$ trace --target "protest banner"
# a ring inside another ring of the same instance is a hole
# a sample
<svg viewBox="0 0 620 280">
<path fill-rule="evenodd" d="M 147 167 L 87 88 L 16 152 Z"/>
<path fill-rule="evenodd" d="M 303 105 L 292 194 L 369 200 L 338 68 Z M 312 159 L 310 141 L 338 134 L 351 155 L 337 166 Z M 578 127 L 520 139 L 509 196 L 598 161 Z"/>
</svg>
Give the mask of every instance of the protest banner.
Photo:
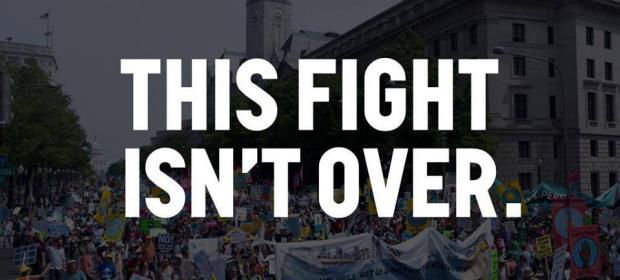
<svg viewBox="0 0 620 280">
<path fill-rule="evenodd" d="M 164 228 L 153 228 L 149 230 L 149 236 L 152 237 L 156 237 L 160 235 L 161 234 L 166 234 L 167 232 L 168 231 Z"/>
<path fill-rule="evenodd" d="M 543 235 L 545 236 L 538 237 L 536 240 L 536 249 L 537 257 L 540 258 L 544 258 L 549 257 L 553 255 L 553 249 L 551 241 L 551 236 L 549 235 Z"/>
<path fill-rule="evenodd" d="M 174 249 L 175 242 L 175 238 L 173 235 L 169 234 L 160 234 L 158 237 L 157 248 L 160 254 L 165 255 L 170 255 L 173 253 Z"/>
<path fill-rule="evenodd" d="M 563 245 L 555 249 L 554 253 L 553 258 L 552 270 L 550 278 L 552 280 L 563 280 L 565 262 L 566 260 L 566 255 L 568 244 L 563 244 Z"/>
<path fill-rule="evenodd" d="M 191 255 L 193 256 L 201 251 L 205 251 L 207 254 L 217 252 L 218 246 L 218 239 L 216 238 L 208 238 L 206 239 L 190 239 L 188 242 L 188 248 Z"/>
<path fill-rule="evenodd" d="M 47 231 L 49 236 L 54 238 L 64 236 L 68 236 L 69 234 L 69 229 L 67 225 L 63 223 L 55 222 L 50 222 L 52 223 L 48 223 L 48 229 Z"/>
<path fill-rule="evenodd" d="M 441 234 L 432 228 L 428 228 L 409 240 L 393 246 L 388 245 L 373 235 L 367 234 L 361 234 L 343 238 L 318 241 L 309 241 L 301 243 L 275 243 L 276 255 L 276 279 L 328 279 L 336 275 L 341 279 L 361 279 L 365 278 L 384 279 L 489 279 L 491 272 L 491 251 L 489 245 L 492 241 L 490 222 L 486 222 L 465 240 L 457 243 L 444 238 Z"/>
<path fill-rule="evenodd" d="M 193 256 L 194 263 L 199 270 L 204 279 L 225 279 L 225 270 L 227 259 L 225 258 L 209 258 L 209 255 L 205 251 L 201 251 Z"/>
<path fill-rule="evenodd" d="M 247 241 L 246 237 L 247 233 L 243 232 L 236 232 L 232 233 L 229 233 L 230 240 L 232 244 L 238 244 L 243 243 Z"/>
<path fill-rule="evenodd" d="M 603 257 L 600 250 L 599 237 L 599 230 L 598 225 L 591 225 L 589 226 L 574 227 L 569 229 L 569 244 L 571 260 L 571 267 L 570 271 L 571 279 L 592 278 L 598 278 L 601 272 L 602 259 Z"/>
<path fill-rule="evenodd" d="M 288 230 L 291 234 L 294 240 L 295 239 L 299 238 L 301 231 L 300 221 L 298 217 L 290 217 L 288 218 L 284 218 L 281 220 L 282 224 L 282 227 L 288 229 Z"/>
<path fill-rule="evenodd" d="M 105 230 L 103 236 L 103 240 L 108 243 L 119 242 L 122 238 L 124 233 L 125 225 L 125 219 L 124 215 L 120 214 L 111 215 L 107 216 L 105 226 Z"/>
<path fill-rule="evenodd" d="M 248 212 L 246 207 L 236 207 L 235 210 L 235 219 L 240 222 L 244 222 L 247 221 Z"/>
<path fill-rule="evenodd" d="M 553 242 L 556 247 L 560 246 L 568 241 L 568 229 L 572 227 L 578 227 L 584 225 L 585 221 L 585 212 L 586 206 L 583 199 L 575 198 L 570 199 L 566 198 L 564 199 L 557 199 L 552 201 L 552 232 Z"/>
<path fill-rule="evenodd" d="M 19 267 L 22 265 L 30 265 L 36 263 L 37 255 L 37 244 L 30 244 L 32 245 L 28 245 L 16 248 L 13 262 L 13 266 L 15 267 Z"/>
</svg>

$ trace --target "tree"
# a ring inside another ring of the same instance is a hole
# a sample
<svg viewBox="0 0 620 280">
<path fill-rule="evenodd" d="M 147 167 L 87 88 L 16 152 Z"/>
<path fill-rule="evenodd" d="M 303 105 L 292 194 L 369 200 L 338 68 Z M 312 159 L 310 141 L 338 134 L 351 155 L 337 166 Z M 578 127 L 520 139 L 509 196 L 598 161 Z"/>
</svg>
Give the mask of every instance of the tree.
<svg viewBox="0 0 620 280">
<path fill-rule="evenodd" d="M 12 68 L 10 72 L 14 82 L 12 89 L 14 100 L 12 107 L 14 118 L 8 127 L 5 148 L 12 162 L 21 165 L 30 170 L 41 167 L 47 167 L 53 169 L 73 169 L 85 174 L 92 172 L 89 162 L 89 152 L 90 146 L 86 138 L 86 133 L 79 123 L 79 116 L 70 108 L 71 98 L 63 93 L 62 87 L 51 84 L 46 73 L 41 70 L 33 60 L 24 66 Z M 33 182 L 37 172 L 30 172 L 29 183 L 31 196 Z"/>
<path fill-rule="evenodd" d="M 315 103 L 314 112 L 314 131 L 298 131 L 298 110 L 297 95 L 298 87 L 296 78 L 279 80 L 267 83 L 266 89 L 274 98 L 278 105 L 278 116 L 275 122 L 269 129 L 259 132 L 247 131 L 236 119 L 231 118 L 231 131 L 209 131 L 204 133 L 204 143 L 207 148 L 213 147 L 210 152 L 215 153 L 219 147 L 241 148 L 246 147 L 301 147 L 306 182 L 315 183 L 317 179 L 317 169 L 320 156 L 328 149 L 336 146 L 349 148 L 361 158 L 362 148 L 375 147 L 379 149 L 383 160 L 389 159 L 392 149 L 396 147 L 440 147 L 451 148 L 452 153 L 457 148 L 480 148 L 490 153 L 494 148 L 494 144 L 485 132 L 470 131 L 470 92 L 468 83 L 456 84 L 454 91 L 454 131 L 442 133 L 430 124 L 430 131 L 412 131 L 412 106 L 407 106 L 406 118 L 402 126 L 391 132 L 381 132 L 374 129 L 365 121 L 363 110 L 363 90 L 358 91 L 358 127 L 357 131 L 342 131 L 341 126 L 342 105 L 336 101 L 342 96 L 340 75 L 317 76 L 315 86 L 330 87 L 330 103 Z M 409 80 L 412 74 L 411 60 L 417 58 L 425 58 L 423 42 L 413 31 L 403 32 L 394 45 L 385 48 L 384 57 L 389 57 L 397 61 L 404 67 Z M 259 108 L 239 93 L 231 97 L 231 110 L 250 109 L 256 114 L 260 113 Z M 437 67 L 432 63 L 429 72 L 430 86 L 437 83 Z M 396 85 L 408 88 L 407 103 L 412 104 L 411 84 Z M 385 114 L 389 113 L 389 104 L 383 102 L 381 112 Z M 437 110 L 431 107 L 431 124 L 436 118 Z M 358 81 L 363 81 L 363 75 L 358 71 Z M 405 177 L 411 177 L 410 172 L 406 172 Z"/>
<path fill-rule="evenodd" d="M 109 177 L 123 177 L 125 173 L 125 161 L 121 159 L 109 165 L 106 174 Z"/>
</svg>

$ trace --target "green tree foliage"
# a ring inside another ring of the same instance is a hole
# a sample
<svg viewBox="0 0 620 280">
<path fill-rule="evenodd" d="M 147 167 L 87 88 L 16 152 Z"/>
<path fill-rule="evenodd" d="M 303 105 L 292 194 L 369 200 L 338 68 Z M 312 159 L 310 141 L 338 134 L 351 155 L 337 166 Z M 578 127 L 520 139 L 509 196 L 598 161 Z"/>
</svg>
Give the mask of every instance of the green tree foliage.
<svg viewBox="0 0 620 280">
<path fill-rule="evenodd" d="M 266 82 L 265 89 L 278 103 L 278 116 L 274 124 L 265 131 L 255 132 L 245 129 L 233 115 L 236 110 L 251 110 L 256 115 L 260 114 L 260 107 L 240 94 L 231 94 L 231 129 L 227 131 L 208 131 L 203 133 L 203 145 L 212 157 L 217 158 L 218 148 L 287 147 L 301 148 L 306 183 L 316 183 L 317 177 L 318 160 L 325 151 L 333 147 L 346 147 L 362 158 L 362 148 L 378 148 L 384 160 L 388 160 L 393 148 L 432 147 L 445 147 L 453 149 L 459 147 L 480 148 L 489 152 L 493 150 L 493 143 L 484 132 L 471 132 L 470 127 L 470 91 L 467 83 L 456 83 L 454 95 L 454 130 L 450 132 L 439 132 L 431 120 L 430 131 L 412 131 L 412 98 L 410 82 L 390 86 L 408 88 L 406 118 L 401 127 L 391 132 L 380 132 L 371 127 L 365 120 L 363 109 L 363 63 L 360 59 L 358 67 L 357 131 L 343 131 L 342 126 L 341 75 L 315 75 L 315 87 L 330 87 L 330 103 L 316 103 L 314 107 L 314 131 L 298 131 L 298 87 L 296 75 L 287 79 Z M 393 45 L 386 48 L 383 56 L 395 59 L 405 68 L 409 82 L 412 74 L 411 60 L 417 58 L 425 58 L 423 41 L 414 32 L 404 32 Z M 187 153 L 186 146 L 180 144 L 178 137 L 172 137 L 167 146 L 181 147 L 183 155 Z M 431 86 L 437 83 L 437 68 L 432 62 L 429 77 Z M 382 102 L 381 113 L 389 114 L 389 103 Z M 271 174 L 270 167 L 260 166 L 265 174 Z M 407 171 L 404 176 L 412 176 Z M 435 115 L 429 119 L 436 119 Z M 209 129 L 214 127 L 211 123 Z"/>
<path fill-rule="evenodd" d="M 12 78 L 14 82 L 12 90 L 14 98 L 12 109 L 14 117 L 7 130 L 6 149 L 12 162 L 31 168 L 39 166 L 48 167 L 56 169 L 75 169 L 83 173 L 89 173 L 91 169 L 89 162 L 89 146 L 84 129 L 80 126 L 77 114 L 70 108 L 71 100 L 69 96 L 64 94 L 61 87 L 52 85 L 47 76 L 35 63 L 32 62 L 25 66 L 12 69 Z"/>
<path fill-rule="evenodd" d="M 106 174 L 109 177 L 123 177 L 125 173 L 125 161 L 123 160 L 119 160 L 109 165 Z"/>
<path fill-rule="evenodd" d="M 453 95 L 453 130 L 443 133 L 436 131 L 436 125 L 437 111 L 436 107 L 431 106 L 429 112 L 431 115 L 429 119 L 431 131 L 425 132 L 415 132 L 416 137 L 421 134 L 430 134 L 430 137 L 425 137 L 428 142 L 424 145 L 434 147 L 445 147 L 450 148 L 453 153 L 455 148 L 478 148 L 491 153 L 495 150 L 495 144 L 485 131 L 472 131 L 470 125 L 471 114 L 470 83 L 469 76 L 456 75 L 458 67 L 455 63 L 454 68 L 455 73 L 453 79 L 455 83 Z M 410 82 L 413 74 L 411 59 L 425 59 L 423 40 L 417 34 L 412 31 L 408 31 L 399 36 L 396 45 L 385 50 L 385 56 L 392 58 L 399 62 L 404 68 L 407 76 Z M 437 67 L 436 60 L 429 60 L 429 86 L 437 85 Z M 399 130 L 400 135 L 397 137 L 406 140 L 411 138 L 411 127 L 405 127 L 405 131 Z M 412 110 L 413 106 L 408 106 L 405 123 L 412 124 Z M 408 96 L 412 96 L 411 89 L 412 83 L 404 85 L 409 89 Z M 407 101 L 412 104 L 411 98 Z"/>
</svg>

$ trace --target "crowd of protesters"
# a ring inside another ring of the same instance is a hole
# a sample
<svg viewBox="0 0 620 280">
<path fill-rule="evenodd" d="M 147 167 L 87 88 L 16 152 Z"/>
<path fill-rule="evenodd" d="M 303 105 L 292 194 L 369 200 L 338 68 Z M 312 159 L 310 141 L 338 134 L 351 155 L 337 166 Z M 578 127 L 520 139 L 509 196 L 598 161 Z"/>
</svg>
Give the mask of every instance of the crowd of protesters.
<svg viewBox="0 0 620 280">
<path fill-rule="evenodd" d="M 122 213 L 124 188 L 121 180 L 109 180 L 104 184 L 88 179 L 64 186 L 63 194 L 39 198 L 35 204 L 11 209 L 12 214 L 0 223 L 0 247 L 14 247 L 36 244 L 36 261 L 19 267 L 20 279 L 82 280 L 89 279 L 151 279 L 155 280 L 190 279 L 217 279 L 215 273 L 204 274 L 196 263 L 190 243 L 193 239 L 219 238 L 217 253 L 225 259 L 225 279 L 275 279 L 273 242 L 292 242 L 327 239 L 364 233 L 372 233 L 388 244 L 395 244 L 410 238 L 425 227 L 433 227 L 450 240 L 464 239 L 477 228 L 484 219 L 475 216 L 470 219 L 443 219 L 411 221 L 405 207 L 398 207 L 393 218 L 378 218 L 368 211 L 369 207 L 363 202 L 356 213 L 345 219 L 331 219 L 320 210 L 315 192 L 298 189 L 290 194 L 289 212 L 297 218 L 296 228 L 270 215 L 269 194 L 261 184 L 253 184 L 235 190 L 235 207 L 247 209 L 247 217 L 230 219 L 218 218 L 212 203 L 207 203 L 207 218 L 193 219 L 184 211 L 176 217 L 159 221 L 157 226 L 175 238 L 171 249 L 164 253 L 158 248 L 157 237 L 142 228 L 141 219 L 157 220 L 144 210 L 140 219 L 126 219 L 121 239 L 112 242 L 106 241 L 105 224 L 97 220 L 103 187 L 112 194 L 110 205 L 106 209 L 106 213 Z M 536 237 L 551 234 L 551 213 L 543 210 L 529 213 L 521 219 L 513 219 L 511 227 L 504 221 L 499 221 L 493 231 L 494 241 L 492 246 L 499 254 L 499 279 L 547 279 L 550 259 L 537 258 Z M 600 237 L 604 263 L 600 279 L 620 279 L 620 232 L 617 227 L 618 215 L 615 211 L 613 223 L 602 225 Z M 53 236 L 36 226 L 41 220 L 61 222 L 70 225 L 68 234 Z M 141 187 L 142 197 L 152 196 L 157 188 L 144 181 Z M 590 223 L 597 224 L 597 209 L 589 209 Z M 566 255 L 565 270 L 570 269 L 570 256 Z M 245 238 L 240 242 L 231 233 L 241 234 Z"/>
</svg>

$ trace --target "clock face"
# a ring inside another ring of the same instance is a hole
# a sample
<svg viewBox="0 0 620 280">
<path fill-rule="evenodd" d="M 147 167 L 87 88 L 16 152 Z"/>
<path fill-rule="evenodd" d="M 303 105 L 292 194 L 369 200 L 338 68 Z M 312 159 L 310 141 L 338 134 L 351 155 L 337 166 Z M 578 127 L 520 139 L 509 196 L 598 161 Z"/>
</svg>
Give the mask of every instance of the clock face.
<svg viewBox="0 0 620 280">
<path fill-rule="evenodd" d="M 285 22 L 286 18 L 286 17 L 283 11 L 279 8 L 275 8 L 271 10 L 270 14 L 270 18 L 271 22 L 275 25 L 281 25 Z"/>
</svg>

